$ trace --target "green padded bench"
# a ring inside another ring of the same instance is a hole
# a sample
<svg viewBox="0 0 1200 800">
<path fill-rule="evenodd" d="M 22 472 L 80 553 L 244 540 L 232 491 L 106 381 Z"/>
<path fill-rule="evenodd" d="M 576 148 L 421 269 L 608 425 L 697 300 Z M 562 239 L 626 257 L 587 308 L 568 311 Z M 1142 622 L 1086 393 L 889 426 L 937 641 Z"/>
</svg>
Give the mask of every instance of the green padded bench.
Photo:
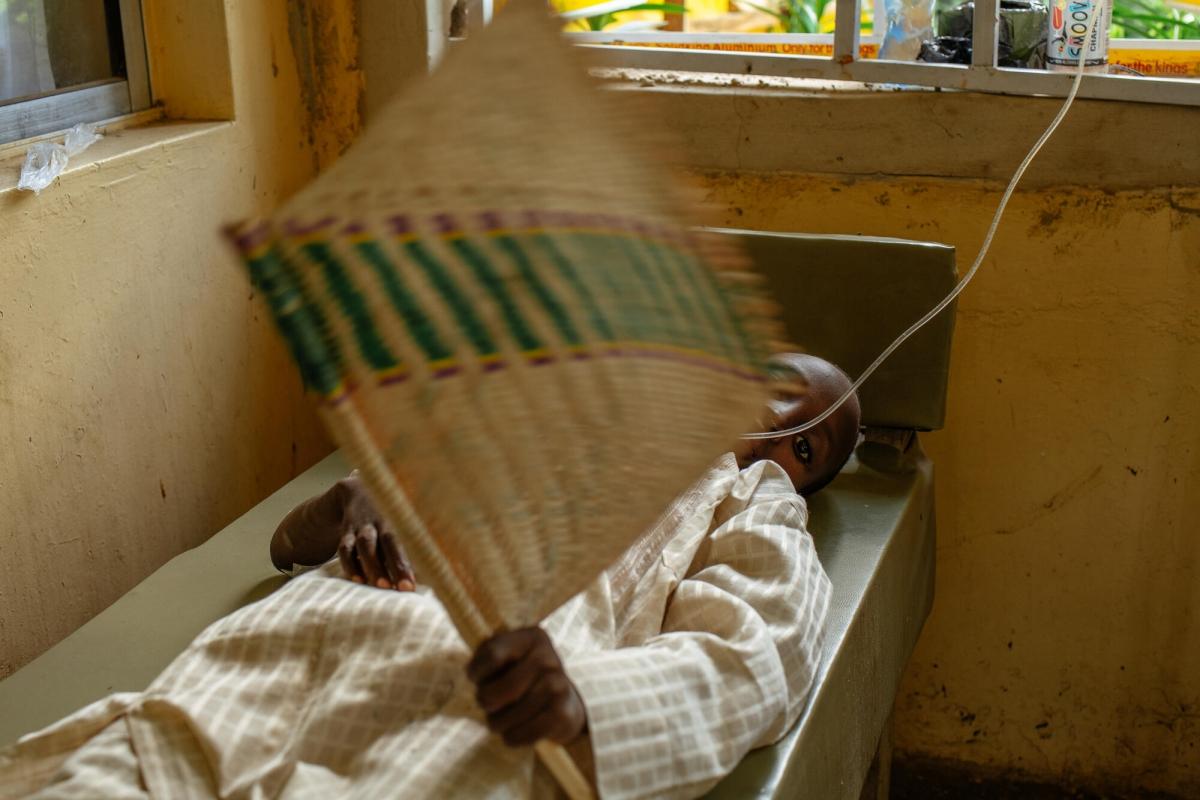
<svg viewBox="0 0 1200 800">
<path fill-rule="evenodd" d="M 832 486 L 811 499 L 811 529 L 834 590 L 827 651 L 806 711 L 792 731 L 779 744 L 753 752 L 712 793 L 713 798 L 802 797 L 830 800 L 859 798 L 875 761 L 886 785 L 886 731 L 899 679 L 932 603 L 934 558 L 932 465 L 922 455 L 913 431 L 940 428 L 944 419 L 952 311 L 904 346 L 861 392 L 868 438 Z M 206 625 L 278 588 L 286 580 L 272 570 L 267 545 L 276 525 L 291 508 L 348 473 L 349 468 L 337 452 L 300 475 L 202 545 L 177 556 L 60 643 L 0 683 L 0 747 L 112 692 L 143 689 Z M 890 239 L 727 232 L 744 238 L 784 307 L 792 338 L 856 375 L 892 337 L 946 293 L 955 280 L 954 250 L 948 247 Z"/>
<path fill-rule="evenodd" d="M 932 465 L 920 450 L 915 431 L 939 430 L 944 423 L 954 309 L 953 305 L 898 349 L 860 389 L 866 438 L 851 461 L 830 487 L 810 499 L 810 529 L 833 588 L 827 650 L 806 710 L 794 728 L 776 745 L 752 752 L 710 795 L 716 798 L 811 798 L 815 800 L 886 799 L 890 766 L 890 717 L 900 679 L 933 601 L 935 542 Z M 943 245 L 873 237 L 757 233 L 723 231 L 741 238 L 781 304 L 792 340 L 839 365 L 855 378 L 902 331 L 945 296 L 957 281 L 954 249 Z"/>
</svg>

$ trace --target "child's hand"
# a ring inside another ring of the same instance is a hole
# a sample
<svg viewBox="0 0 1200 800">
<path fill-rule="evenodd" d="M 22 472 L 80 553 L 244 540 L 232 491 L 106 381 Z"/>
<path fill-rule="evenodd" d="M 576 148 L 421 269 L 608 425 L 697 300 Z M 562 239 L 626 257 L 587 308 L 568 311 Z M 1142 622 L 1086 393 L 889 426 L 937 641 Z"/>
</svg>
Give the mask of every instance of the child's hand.
<svg viewBox="0 0 1200 800">
<path fill-rule="evenodd" d="M 413 592 L 415 588 L 415 579 L 395 533 L 377 519 L 373 521 L 345 523 L 338 545 L 338 555 L 345 574 L 350 580 L 379 588 Z"/>
<path fill-rule="evenodd" d="M 337 554 L 347 578 L 373 587 L 412 591 L 415 587 L 415 579 L 395 533 L 378 512 L 362 482 L 356 473 L 339 481 L 324 493 L 294 508 L 280 524 L 271 541 L 271 557 L 276 566 L 285 571 L 297 564 L 308 566 L 322 564 Z"/>
</svg>

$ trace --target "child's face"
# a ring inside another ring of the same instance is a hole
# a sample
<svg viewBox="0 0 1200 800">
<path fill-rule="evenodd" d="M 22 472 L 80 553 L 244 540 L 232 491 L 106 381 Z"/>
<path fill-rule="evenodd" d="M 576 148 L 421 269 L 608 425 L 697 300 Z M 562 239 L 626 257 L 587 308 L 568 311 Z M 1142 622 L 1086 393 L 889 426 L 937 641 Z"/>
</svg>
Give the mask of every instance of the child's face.
<svg viewBox="0 0 1200 800">
<path fill-rule="evenodd" d="M 799 491 L 827 480 L 833 471 L 840 469 L 857 438 L 858 410 L 856 398 L 852 399 L 818 426 L 799 434 L 773 439 L 749 441 L 738 459 L 743 466 L 758 460 L 769 459 L 783 468 Z M 769 403 L 770 418 L 767 422 L 767 430 L 782 430 L 799 425 L 815 417 L 831 406 L 850 385 L 844 376 L 829 363 L 812 356 L 789 354 L 777 359 L 796 374 L 797 379 L 777 389 L 775 399 Z"/>
</svg>

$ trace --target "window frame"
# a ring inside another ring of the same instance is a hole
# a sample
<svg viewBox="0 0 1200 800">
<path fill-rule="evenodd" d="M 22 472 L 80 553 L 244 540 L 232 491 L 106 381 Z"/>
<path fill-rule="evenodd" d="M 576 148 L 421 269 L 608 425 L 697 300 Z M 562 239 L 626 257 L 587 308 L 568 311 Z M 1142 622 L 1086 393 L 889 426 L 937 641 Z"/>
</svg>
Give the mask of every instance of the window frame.
<svg viewBox="0 0 1200 800">
<path fill-rule="evenodd" d="M 153 103 L 143 17 L 142 0 L 118 0 L 126 73 L 126 78 L 112 78 L 66 88 L 36 97 L 0 102 L 0 146 L 66 129 L 79 122 L 94 122 L 121 116 L 149 108 Z"/>
<path fill-rule="evenodd" d="M 602 68 L 731 74 L 735 75 L 858 82 L 866 84 L 899 84 L 927 88 L 1025 96 L 1066 97 L 1074 80 L 1074 73 L 997 67 L 1000 0 L 976 0 L 973 54 L 971 65 L 933 64 L 860 58 L 861 0 L 838 5 L 831 57 L 633 46 L 636 34 L 568 33 L 568 39 L 591 51 L 593 65 Z M 1107 74 L 1084 74 L 1078 94 L 1080 98 L 1189 106 L 1200 106 L 1200 79 L 1145 77 Z M 659 33 L 642 36 L 641 41 L 682 39 L 688 34 Z M 632 42 L 621 46 L 604 43 L 605 38 Z M 755 34 L 746 34 L 746 40 L 751 43 Z"/>
</svg>

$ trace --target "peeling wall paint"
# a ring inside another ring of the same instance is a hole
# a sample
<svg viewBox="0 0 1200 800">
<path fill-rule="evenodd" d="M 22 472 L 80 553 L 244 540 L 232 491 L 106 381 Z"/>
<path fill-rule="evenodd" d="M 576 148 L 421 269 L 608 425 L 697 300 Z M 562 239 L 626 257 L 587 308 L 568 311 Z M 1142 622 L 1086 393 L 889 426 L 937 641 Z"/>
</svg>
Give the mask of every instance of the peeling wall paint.
<svg viewBox="0 0 1200 800">
<path fill-rule="evenodd" d="M 1200 434 L 1200 189 L 1200 175 L 1190 174 L 1192 185 L 1117 191 L 1101 187 L 1047 186 L 1017 194 L 975 284 L 959 299 L 946 430 L 922 436 L 937 468 L 938 556 L 935 607 L 905 676 L 895 712 L 895 748 L 908 755 L 972 763 L 990 773 L 1127 791 L 1156 790 L 1200 797 Z M 1002 187 L 998 182 L 931 178 L 705 171 L 699 176 L 729 225 L 771 230 L 884 235 L 954 244 L 962 271 L 975 255 Z M 1176 128 L 1155 135 L 1196 142 L 1187 110 L 1180 110 Z M 1041 118 L 992 119 L 1015 137 Z M 1109 141 L 1108 159 L 1119 160 L 1128 142 Z M 759 133 L 750 114 L 744 135 Z"/>
<path fill-rule="evenodd" d="M 304 56 L 293 52 L 289 30 L 296 6 L 283 0 L 226 4 L 221 0 L 146 0 L 156 85 L 167 98 L 168 115 L 232 119 L 232 123 L 174 122 L 113 132 L 90 149 L 55 185 L 37 197 L 14 190 L 21 154 L 0 159 L 0 488 L 0 677 L 8 674 L 69 633 L 175 554 L 200 543 L 330 449 L 267 315 L 218 232 L 223 224 L 274 209 L 341 151 L 357 129 L 361 81 L 354 68 L 353 2 L 323 3 L 305 12 L 322 46 Z M 307 79 L 323 82 L 321 90 L 306 96 L 302 87 Z M 296 63 L 317 64 L 303 79 Z M 203 84 L 203 75 L 233 77 Z"/>
<path fill-rule="evenodd" d="M 302 101 L 307 112 L 307 143 L 312 150 L 315 168 L 319 169 L 331 163 L 353 141 L 360 129 L 364 84 L 359 58 L 357 22 L 357 0 L 340 0 L 336 2 L 305 0 L 287 0 L 288 34 L 295 70 L 299 80 Z"/>
</svg>

